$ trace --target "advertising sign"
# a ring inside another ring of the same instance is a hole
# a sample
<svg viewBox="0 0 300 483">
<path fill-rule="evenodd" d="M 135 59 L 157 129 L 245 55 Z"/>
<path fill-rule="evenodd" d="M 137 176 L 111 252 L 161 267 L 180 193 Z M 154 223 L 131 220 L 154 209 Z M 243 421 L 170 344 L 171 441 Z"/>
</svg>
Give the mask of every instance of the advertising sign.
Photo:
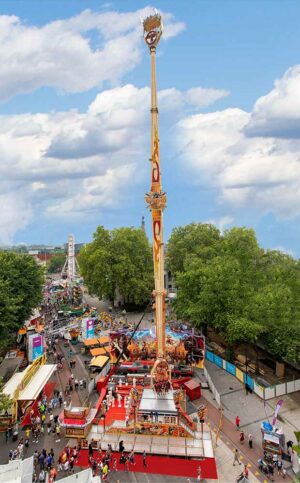
<svg viewBox="0 0 300 483">
<path fill-rule="evenodd" d="M 29 362 L 32 362 L 43 355 L 44 353 L 44 336 L 39 334 L 33 334 L 28 337 L 28 358 Z"/>
<path fill-rule="evenodd" d="M 82 339 L 84 340 L 89 339 L 93 339 L 95 336 L 94 320 L 93 319 L 85 318 L 82 321 Z"/>
<path fill-rule="evenodd" d="M 87 337 L 85 338 L 89 339 L 94 338 L 95 334 L 94 325 L 94 321 L 92 319 L 88 319 L 90 320 L 87 320 L 87 327 L 86 329 Z"/>
</svg>

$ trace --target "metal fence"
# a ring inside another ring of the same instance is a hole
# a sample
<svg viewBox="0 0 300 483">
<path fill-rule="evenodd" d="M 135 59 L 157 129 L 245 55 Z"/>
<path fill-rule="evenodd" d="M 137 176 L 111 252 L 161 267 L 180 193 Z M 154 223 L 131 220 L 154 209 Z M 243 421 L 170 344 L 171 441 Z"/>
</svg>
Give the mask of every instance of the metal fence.
<svg viewBox="0 0 300 483">
<path fill-rule="evenodd" d="M 283 395 L 292 393 L 300 390 L 300 379 L 266 387 L 261 386 L 255 379 L 248 374 L 244 373 L 241 369 L 210 351 L 206 349 L 206 359 L 229 373 L 235 377 L 241 382 L 245 384 L 262 399 L 266 400 Z M 216 390 L 206 369 L 204 369 L 204 373 L 212 390 L 212 391 L 219 406 L 220 404 L 220 396 Z"/>
</svg>

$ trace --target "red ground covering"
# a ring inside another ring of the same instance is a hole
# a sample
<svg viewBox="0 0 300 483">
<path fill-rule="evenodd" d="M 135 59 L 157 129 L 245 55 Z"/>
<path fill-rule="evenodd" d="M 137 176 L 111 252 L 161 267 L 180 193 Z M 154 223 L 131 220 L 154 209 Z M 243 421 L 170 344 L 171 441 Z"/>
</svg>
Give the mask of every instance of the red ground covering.
<svg viewBox="0 0 300 483">
<path fill-rule="evenodd" d="M 33 404 L 28 408 L 21 424 L 21 426 L 26 426 L 31 424 L 30 417 L 30 413 L 33 408 L 35 418 L 38 414 L 37 406 L 38 402 L 38 398 L 37 400 L 35 400 Z M 56 384 L 52 382 L 49 382 L 45 385 L 44 390 L 45 395 L 46 394 L 48 400 L 51 395 L 52 395 L 54 388 Z"/>
<path fill-rule="evenodd" d="M 115 407 L 110 406 L 110 407 L 107 413 L 106 412 L 105 425 L 107 426 L 111 425 L 115 420 L 125 420 L 126 412 L 126 408 L 122 405 L 119 409 L 118 404 L 118 403 L 116 400 Z M 100 419 L 99 425 L 104 425 L 104 420 Z"/>
<path fill-rule="evenodd" d="M 135 465 L 129 464 L 129 471 L 136 472 L 140 472 L 152 474 L 158 474 L 183 477 L 188 477 L 197 478 L 197 471 L 200 465 L 203 479 L 218 479 L 216 465 L 214 458 L 208 458 L 201 460 L 188 459 L 175 457 L 168 457 L 152 455 L 147 456 L 147 467 L 143 467 L 142 455 L 136 453 L 135 458 Z M 78 459 L 75 464 L 77 466 L 88 467 L 88 450 L 81 450 Z M 117 470 L 126 470 L 125 465 L 119 463 L 120 455 L 119 453 L 113 453 L 113 458 L 117 458 Z M 99 452 L 94 451 L 93 457 L 98 461 L 100 460 Z"/>
</svg>

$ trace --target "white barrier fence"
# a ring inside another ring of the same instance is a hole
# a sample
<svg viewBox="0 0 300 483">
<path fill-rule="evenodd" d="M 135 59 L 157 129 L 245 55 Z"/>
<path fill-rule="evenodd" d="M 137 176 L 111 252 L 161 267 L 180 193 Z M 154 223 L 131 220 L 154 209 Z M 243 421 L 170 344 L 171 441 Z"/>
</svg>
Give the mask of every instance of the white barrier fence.
<svg viewBox="0 0 300 483">
<path fill-rule="evenodd" d="M 220 395 L 217 390 L 211 379 L 211 378 L 206 368 L 204 366 L 204 374 L 207 380 L 209 388 L 210 388 L 219 407 L 221 406 L 221 400 Z"/>
<path fill-rule="evenodd" d="M 225 370 L 230 374 L 238 379 L 241 383 L 247 384 L 248 388 L 253 391 L 262 399 L 267 400 L 276 397 L 300 391 L 300 379 L 266 387 L 262 386 L 256 381 L 254 377 L 244 372 L 235 365 L 223 359 L 219 356 L 208 350 L 206 350 L 206 359 L 210 362 Z M 212 382 L 210 377 L 205 367 L 204 372 L 209 382 L 211 389 L 219 405 L 220 405 L 220 396 Z"/>
<path fill-rule="evenodd" d="M 261 388 L 263 387 L 257 385 L 260 391 L 260 393 L 257 392 L 256 387 L 254 387 L 255 394 L 256 393 L 262 398 L 266 400 L 270 399 L 287 394 L 293 393 L 300 390 L 300 379 L 296 380 L 287 382 L 264 388 Z"/>
</svg>

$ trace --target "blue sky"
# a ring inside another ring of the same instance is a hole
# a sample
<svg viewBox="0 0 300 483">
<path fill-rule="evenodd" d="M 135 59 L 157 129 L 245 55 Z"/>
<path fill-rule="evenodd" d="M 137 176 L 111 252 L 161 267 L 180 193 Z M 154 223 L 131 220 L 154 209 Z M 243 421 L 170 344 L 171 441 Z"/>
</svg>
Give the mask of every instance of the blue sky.
<svg viewBox="0 0 300 483">
<path fill-rule="evenodd" d="M 158 71 L 161 153 L 163 183 L 168 195 L 168 208 L 165 213 L 165 231 L 167 239 L 173 227 L 195 221 L 216 223 L 222 230 L 235 225 L 253 227 L 263 247 L 282 249 L 299 257 L 300 175 L 300 132 L 299 1 L 288 0 L 164 1 L 154 5 L 141 1 L 117 1 L 113 2 L 44 0 L 42 9 L 38 1 L 0 1 L 0 99 L 1 103 L 0 158 L 2 210 L 0 214 L 0 243 L 63 243 L 72 232 L 77 241 L 88 241 L 98 223 L 110 228 L 127 225 L 138 225 L 143 214 L 150 229 L 150 219 L 143 198 L 149 186 L 149 55 L 141 37 L 140 16 L 146 15 L 148 6 L 154 6 L 163 13 L 166 26 L 164 38 L 158 48 Z"/>
</svg>

